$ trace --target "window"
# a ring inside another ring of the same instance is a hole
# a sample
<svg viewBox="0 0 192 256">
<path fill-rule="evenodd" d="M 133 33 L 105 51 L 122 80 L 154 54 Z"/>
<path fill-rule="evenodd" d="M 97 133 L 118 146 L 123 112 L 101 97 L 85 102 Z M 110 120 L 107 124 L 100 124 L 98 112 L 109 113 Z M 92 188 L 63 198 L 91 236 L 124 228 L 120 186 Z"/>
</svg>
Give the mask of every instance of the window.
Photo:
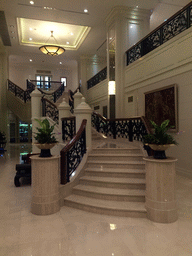
<svg viewBox="0 0 192 256">
<path fill-rule="evenodd" d="M 61 83 L 64 83 L 65 88 L 67 85 L 67 78 L 65 77 L 61 77 Z"/>
<path fill-rule="evenodd" d="M 36 80 L 37 80 L 36 82 L 37 88 L 48 89 L 51 87 L 51 82 L 50 84 L 51 80 L 51 76 L 43 75 L 36 75 Z"/>
</svg>

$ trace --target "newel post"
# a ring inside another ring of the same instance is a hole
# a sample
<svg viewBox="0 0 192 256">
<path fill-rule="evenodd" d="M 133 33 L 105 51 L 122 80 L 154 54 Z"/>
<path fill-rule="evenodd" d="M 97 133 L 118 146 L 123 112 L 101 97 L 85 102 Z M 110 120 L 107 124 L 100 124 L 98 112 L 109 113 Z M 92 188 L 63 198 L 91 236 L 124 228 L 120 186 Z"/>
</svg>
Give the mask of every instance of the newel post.
<svg viewBox="0 0 192 256">
<path fill-rule="evenodd" d="M 35 140 L 34 135 L 35 135 L 34 133 L 38 131 L 36 129 L 37 125 L 37 121 L 36 123 L 35 119 L 41 119 L 42 115 L 41 110 L 41 101 L 42 95 L 40 91 L 36 88 L 31 94 L 31 112 L 32 128 L 32 153 L 39 152 L 39 150 L 34 144 Z"/>
<path fill-rule="evenodd" d="M 92 146 L 92 141 L 91 124 L 91 118 L 92 110 L 89 105 L 85 102 L 85 98 L 83 96 L 81 102 L 74 111 L 76 118 L 76 131 L 78 131 L 81 125 L 83 119 L 85 119 L 87 120 L 86 131 L 86 146 L 88 150 L 90 150 Z"/>
<path fill-rule="evenodd" d="M 83 96 L 79 91 L 78 89 L 78 92 L 74 94 L 73 98 L 74 96 L 74 109 L 78 108 L 77 107 L 81 102 L 81 100 Z"/>
</svg>

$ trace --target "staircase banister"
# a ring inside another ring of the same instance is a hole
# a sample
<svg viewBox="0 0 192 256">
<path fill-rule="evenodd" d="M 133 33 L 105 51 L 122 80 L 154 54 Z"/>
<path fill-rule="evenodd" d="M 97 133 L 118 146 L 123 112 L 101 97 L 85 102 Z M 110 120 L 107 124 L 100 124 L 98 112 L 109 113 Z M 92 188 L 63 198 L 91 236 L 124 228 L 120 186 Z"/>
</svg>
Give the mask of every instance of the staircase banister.
<svg viewBox="0 0 192 256">
<path fill-rule="evenodd" d="M 85 119 L 84 118 L 79 129 L 77 133 L 73 138 L 71 141 L 69 141 L 67 145 L 61 150 L 61 154 L 65 153 L 70 150 L 79 139 L 82 133 L 85 129 L 86 128 L 87 120 Z"/>
<path fill-rule="evenodd" d="M 156 28 L 153 30 L 143 38 L 127 50 L 126 53 L 132 49 L 136 46 L 138 45 L 147 38 L 155 32 L 157 31 L 171 20 L 177 16 L 179 14 L 189 7 L 191 4 L 192 6 L 192 1 L 189 3 L 173 15 L 161 24 Z"/>
<path fill-rule="evenodd" d="M 42 101 L 46 101 L 50 104 L 53 105 L 57 110 L 57 106 L 52 102 L 46 98 L 42 97 Z"/>
<path fill-rule="evenodd" d="M 7 82 L 13 85 L 18 88 L 24 92 L 26 91 L 20 87 L 11 81 L 12 80 L 6 79 L 9 81 Z"/>
<path fill-rule="evenodd" d="M 148 119 L 144 116 L 141 116 L 141 119 L 144 124 L 148 134 L 152 134 L 153 133 L 151 128 L 152 128 L 150 123 Z"/>
<path fill-rule="evenodd" d="M 106 118 L 98 113 L 94 111 L 93 110 L 93 114 L 96 115 L 102 119 L 102 120 L 106 121 L 110 120 Z"/>
</svg>

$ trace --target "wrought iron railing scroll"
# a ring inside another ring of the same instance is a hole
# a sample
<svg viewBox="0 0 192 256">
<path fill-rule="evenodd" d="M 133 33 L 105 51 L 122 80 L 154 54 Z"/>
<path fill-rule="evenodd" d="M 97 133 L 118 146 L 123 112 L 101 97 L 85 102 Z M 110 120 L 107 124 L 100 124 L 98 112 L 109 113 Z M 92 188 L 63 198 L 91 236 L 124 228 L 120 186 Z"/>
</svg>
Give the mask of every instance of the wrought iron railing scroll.
<svg viewBox="0 0 192 256">
<path fill-rule="evenodd" d="M 87 89 L 89 89 L 93 87 L 94 86 L 107 78 L 107 67 L 106 67 L 103 69 L 90 79 L 87 81 Z"/>
<path fill-rule="evenodd" d="M 8 90 L 13 93 L 14 93 L 14 95 L 25 103 L 29 101 L 30 101 L 31 97 L 30 95 L 31 91 L 27 89 L 28 90 L 24 90 L 9 80 L 8 81 Z"/>
<path fill-rule="evenodd" d="M 86 126 L 87 120 L 84 119 L 79 130 L 73 139 L 62 149 L 60 153 L 61 157 L 61 184 L 65 184 L 70 181 L 70 177 L 72 174 L 76 169 L 80 163 L 83 157 L 86 152 Z"/>
<path fill-rule="evenodd" d="M 143 137 L 149 133 L 151 133 L 150 126 L 148 122 L 145 117 L 122 118 L 112 119 L 107 119 L 103 117 L 99 114 L 95 112 L 93 112 L 92 117 L 92 125 L 97 131 L 102 133 L 107 136 L 112 137 L 115 139 L 118 138 L 126 138 L 130 141 L 136 140 L 139 141 L 143 141 Z"/>
<path fill-rule="evenodd" d="M 42 116 L 46 117 L 50 117 L 52 120 L 58 124 L 59 120 L 59 112 L 56 105 L 47 99 L 43 97 L 42 98 Z"/>
<path fill-rule="evenodd" d="M 63 141 L 71 140 L 74 136 L 76 133 L 76 119 L 74 116 L 72 117 L 63 118 L 61 119 L 62 123 L 62 137 Z"/>
<path fill-rule="evenodd" d="M 184 31 L 192 26 L 192 2 L 191 2 L 183 8 L 158 27 L 140 41 L 133 46 L 129 49 L 128 49 L 126 53 L 127 57 L 127 66 L 148 53 L 155 49 L 172 38 Z"/>
</svg>

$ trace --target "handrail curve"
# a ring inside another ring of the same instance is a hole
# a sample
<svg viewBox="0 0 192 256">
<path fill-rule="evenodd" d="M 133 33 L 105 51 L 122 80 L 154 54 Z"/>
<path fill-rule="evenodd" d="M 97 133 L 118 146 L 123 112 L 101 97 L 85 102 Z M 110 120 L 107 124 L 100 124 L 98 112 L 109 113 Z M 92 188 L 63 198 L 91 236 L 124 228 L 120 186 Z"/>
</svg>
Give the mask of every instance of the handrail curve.
<svg viewBox="0 0 192 256">
<path fill-rule="evenodd" d="M 76 169 L 80 163 L 83 156 L 86 152 L 86 133 L 85 135 L 87 121 L 88 120 L 84 119 L 77 133 L 72 139 L 60 152 L 61 158 L 61 163 L 60 161 L 61 167 L 60 169 L 61 171 L 60 175 L 61 179 L 61 184 L 65 184 L 70 181 L 70 177 L 72 174 Z"/>
</svg>

